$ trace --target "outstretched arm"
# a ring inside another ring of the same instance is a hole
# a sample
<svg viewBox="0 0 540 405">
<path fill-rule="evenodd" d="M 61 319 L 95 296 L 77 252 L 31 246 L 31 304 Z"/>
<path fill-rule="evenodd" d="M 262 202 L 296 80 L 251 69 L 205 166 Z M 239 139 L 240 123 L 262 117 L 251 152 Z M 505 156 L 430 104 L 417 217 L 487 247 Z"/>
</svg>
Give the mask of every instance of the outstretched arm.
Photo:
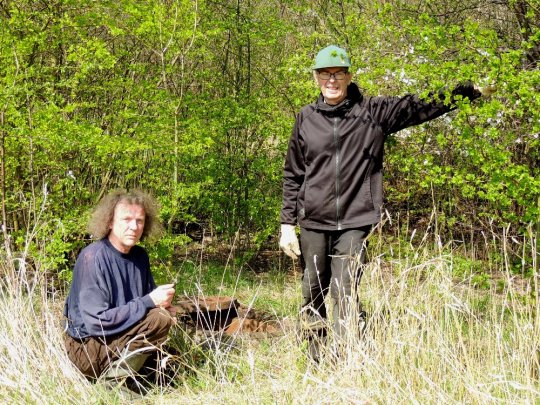
<svg viewBox="0 0 540 405">
<path fill-rule="evenodd" d="M 405 128 L 423 123 L 441 116 L 450 111 L 456 108 L 456 102 L 460 99 L 467 99 L 472 101 L 482 96 L 482 90 L 470 82 L 465 82 L 456 86 L 450 93 L 450 99 L 448 99 L 446 91 L 442 91 L 437 94 L 430 94 L 425 100 L 416 95 L 408 95 L 401 97 L 377 97 L 371 100 L 371 113 L 380 124 L 386 135 L 393 133 Z M 484 92 L 488 93 L 488 87 Z"/>
</svg>

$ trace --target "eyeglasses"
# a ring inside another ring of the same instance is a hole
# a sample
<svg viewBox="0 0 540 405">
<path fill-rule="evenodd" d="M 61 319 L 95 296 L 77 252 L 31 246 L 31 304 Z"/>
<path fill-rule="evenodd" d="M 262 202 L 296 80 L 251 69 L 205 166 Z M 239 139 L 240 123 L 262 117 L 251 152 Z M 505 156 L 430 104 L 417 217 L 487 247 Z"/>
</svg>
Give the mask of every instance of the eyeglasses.
<svg viewBox="0 0 540 405">
<path fill-rule="evenodd" d="M 343 70 L 333 73 L 331 73 L 326 71 L 318 72 L 318 75 L 320 79 L 324 80 L 328 80 L 333 77 L 336 80 L 341 80 L 345 79 L 346 75 L 347 75 L 348 71 Z"/>
</svg>

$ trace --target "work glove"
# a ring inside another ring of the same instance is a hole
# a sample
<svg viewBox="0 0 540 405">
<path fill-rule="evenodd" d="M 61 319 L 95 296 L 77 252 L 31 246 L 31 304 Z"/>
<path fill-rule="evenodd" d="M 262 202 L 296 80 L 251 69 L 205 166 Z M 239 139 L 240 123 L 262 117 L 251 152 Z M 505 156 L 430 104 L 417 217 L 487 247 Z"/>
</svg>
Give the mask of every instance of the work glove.
<svg viewBox="0 0 540 405">
<path fill-rule="evenodd" d="M 475 84 L 474 87 L 475 90 L 480 92 L 484 97 L 488 97 L 490 96 L 497 91 L 497 90 L 496 86 L 492 85 L 488 85 L 484 87 L 481 87 Z"/>
<path fill-rule="evenodd" d="M 279 243 L 280 248 L 284 251 L 285 254 L 293 259 L 297 259 L 300 254 L 299 242 L 296 234 L 294 225 L 282 224 L 281 227 L 281 235 Z"/>
</svg>

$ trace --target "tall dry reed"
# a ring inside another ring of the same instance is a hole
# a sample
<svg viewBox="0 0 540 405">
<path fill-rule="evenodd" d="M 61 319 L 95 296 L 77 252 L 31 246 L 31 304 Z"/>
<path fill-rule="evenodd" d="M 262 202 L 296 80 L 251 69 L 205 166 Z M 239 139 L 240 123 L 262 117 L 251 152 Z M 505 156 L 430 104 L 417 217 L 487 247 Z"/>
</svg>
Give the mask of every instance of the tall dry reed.
<svg viewBox="0 0 540 405">
<path fill-rule="evenodd" d="M 371 260 L 366 266 L 359 294 L 368 315 L 365 330 L 352 326 L 345 339 L 336 346 L 331 332 L 319 362 L 310 361 L 306 353 L 306 346 L 295 328 L 285 328 L 285 334 L 257 342 L 240 336 L 235 347 L 209 356 L 209 360 L 180 381 L 176 389 L 152 392 L 146 399 L 151 403 L 298 404 L 373 403 L 505 403 L 536 403 L 540 397 L 539 370 L 540 327 L 538 305 L 538 286 L 536 236 L 533 232 L 521 240 L 506 233 L 497 236 L 490 247 L 499 249 L 498 260 L 487 263 L 491 280 L 488 287 L 481 288 L 455 267 L 464 263 L 451 248 L 426 242 L 438 240 L 437 235 L 424 236 L 405 245 L 386 243 L 382 234 L 374 233 L 370 244 Z M 116 394 L 86 381 L 69 362 L 63 350 L 60 311 L 64 297 L 47 294 L 46 279 L 28 275 L 24 261 L 4 264 L 2 270 L 5 275 L 0 288 L 0 399 L 5 402 L 50 403 L 93 403 L 119 401 Z M 534 274 L 524 277 L 516 273 L 509 258 L 518 250 L 523 252 L 524 273 Z M 281 291 L 281 299 L 299 301 L 299 282 L 293 282 Z M 265 294 L 264 288 L 273 289 L 270 283 L 260 286 L 253 294 Z"/>
</svg>

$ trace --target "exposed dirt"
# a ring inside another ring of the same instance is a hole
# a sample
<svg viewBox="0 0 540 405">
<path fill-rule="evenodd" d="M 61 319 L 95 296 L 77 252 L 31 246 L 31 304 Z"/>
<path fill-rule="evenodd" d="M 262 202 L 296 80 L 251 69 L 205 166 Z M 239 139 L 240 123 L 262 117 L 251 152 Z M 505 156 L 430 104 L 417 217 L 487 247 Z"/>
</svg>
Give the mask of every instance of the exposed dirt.
<svg viewBox="0 0 540 405">
<path fill-rule="evenodd" d="M 229 336 L 235 336 L 241 334 L 258 334 L 262 332 L 266 335 L 277 335 L 283 332 L 282 324 L 274 317 L 270 315 L 241 304 L 234 297 L 220 296 L 192 297 L 180 297 L 174 304 L 179 308 L 177 315 L 178 321 L 188 329 L 219 332 Z"/>
</svg>

